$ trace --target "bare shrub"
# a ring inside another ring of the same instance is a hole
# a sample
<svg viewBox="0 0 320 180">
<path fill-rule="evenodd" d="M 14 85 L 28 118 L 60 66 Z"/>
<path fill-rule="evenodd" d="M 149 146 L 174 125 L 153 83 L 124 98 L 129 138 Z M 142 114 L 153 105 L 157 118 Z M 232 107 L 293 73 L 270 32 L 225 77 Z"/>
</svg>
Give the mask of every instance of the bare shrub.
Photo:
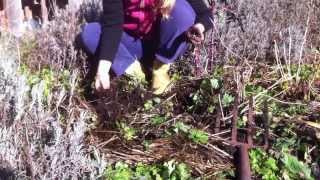
<svg viewBox="0 0 320 180">
<path fill-rule="evenodd" d="M 84 19 L 87 22 L 96 22 L 100 20 L 102 11 L 102 0 L 93 0 L 89 1 L 87 1 L 81 5 L 78 15 L 80 16 L 80 19 Z"/>
<path fill-rule="evenodd" d="M 290 55 L 293 60 L 298 61 L 302 50 L 303 57 L 312 48 L 319 47 L 319 31 L 315 30 L 320 24 L 319 15 L 320 11 L 318 1 L 310 0 L 247 0 L 241 0 L 237 1 L 231 0 L 219 0 L 215 2 L 215 12 L 214 28 L 212 36 L 213 40 L 209 42 L 214 44 L 214 52 L 215 60 L 220 61 L 227 62 L 231 59 L 246 60 L 244 59 L 255 60 L 269 60 L 274 58 L 274 54 L 275 42 L 281 49 L 280 54 L 282 58 Z M 286 47 L 286 53 L 284 49 Z"/>
<path fill-rule="evenodd" d="M 0 114 L 0 167 L 1 173 L 16 179 L 68 179 L 89 178 L 94 179 L 100 176 L 104 169 L 106 164 L 98 151 L 93 148 L 86 147 L 84 141 L 85 134 L 89 128 L 89 123 L 95 115 L 88 109 L 79 104 L 81 100 L 77 89 L 80 75 L 79 65 L 83 59 L 81 58 L 73 45 L 73 40 L 79 27 L 70 25 L 68 21 L 70 17 L 65 16 L 62 24 L 62 19 L 56 21 L 52 24 L 36 33 L 36 38 L 31 42 L 35 44 L 34 49 L 23 49 L 25 46 L 19 46 L 19 41 L 6 35 L 2 35 L 0 41 Z M 46 90 L 45 79 L 31 85 L 28 81 L 28 75 L 20 71 L 20 64 L 25 63 L 34 70 L 38 70 L 38 68 L 50 67 L 50 70 L 58 74 L 64 69 L 68 68 L 71 75 L 65 78 L 68 83 L 68 88 L 60 84 L 55 84 L 47 97 L 44 95 Z M 28 52 L 20 59 L 20 51 Z"/>
<path fill-rule="evenodd" d="M 33 33 L 26 35 L 23 41 L 22 52 L 23 56 L 22 57 L 23 62 L 31 68 L 36 69 L 41 69 L 41 67 L 50 67 L 54 69 L 61 69 L 65 68 L 69 69 L 73 68 L 78 67 L 79 64 L 83 63 L 86 57 L 82 52 L 77 50 L 75 44 L 75 40 L 80 31 L 80 25 L 81 21 L 78 16 L 74 13 L 70 11 L 56 10 L 55 19 L 46 26 Z M 29 48 L 30 45 L 33 48 Z"/>
</svg>

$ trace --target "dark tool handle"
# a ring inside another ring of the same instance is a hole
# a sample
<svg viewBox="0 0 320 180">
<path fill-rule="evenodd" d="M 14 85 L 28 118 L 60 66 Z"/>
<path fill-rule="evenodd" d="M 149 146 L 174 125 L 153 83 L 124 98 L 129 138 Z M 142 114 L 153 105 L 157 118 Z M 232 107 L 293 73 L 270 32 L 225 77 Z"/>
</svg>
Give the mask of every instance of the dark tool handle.
<svg viewBox="0 0 320 180">
<path fill-rule="evenodd" d="M 240 180 L 251 180 L 251 175 L 250 164 L 248 150 L 248 146 L 246 145 L 241 145 L 237 147 L 237 151 L 238 157 L 237 156 L 238 161 L 236 169 L 237 171 L 237 179 Z"/>
</svg>

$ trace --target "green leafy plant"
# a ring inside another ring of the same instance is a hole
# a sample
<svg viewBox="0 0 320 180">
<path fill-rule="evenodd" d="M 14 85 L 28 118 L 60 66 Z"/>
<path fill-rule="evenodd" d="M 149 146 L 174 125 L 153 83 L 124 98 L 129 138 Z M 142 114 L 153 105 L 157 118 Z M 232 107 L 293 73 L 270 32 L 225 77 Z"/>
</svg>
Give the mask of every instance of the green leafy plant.
<svg viewBox="0 0 320 180">
<path fill-rule="evenodd" d="M 151 100 L 147 100 L 144 104 L 144 109 L 147 111 L 152 109 L 154 105 L 153 101 Z"/>
<path fill-rule="evenodd" d="M 191 178 L 191 174 L 190 170 L 187 166 L 186 164 L 182 163 L 178 163 L 174 160 L 171 160 L 171 161 L 164 163 L 164 170 L 163 175 L 164 179 L 175 180 L 187 180 Z"/>
<path fill-rule="evenodd" d="M 208 114 L 209 113 L 213 113 L 216 107 L 212 105 L 210 105 L 207 109 Z"/>
<path fill-rule="evenodd" d="M 181 74 L 177 72 L 172 75 L 172 80 L 173 82 L 177 82 L 182 79 Z"/>
<path fill-rule="evenodd" d="M 150 147 L 151 143 L 151 141 L 149 140 L 144 140 L 143 143 L 144 149 L 148 151 Z"/>
<path fill-rule="evenodd" d="M 292 127 L 288 126 L 284 127 L 280 127 L 281 135 L 281 137 L 277 138 L 276 142 L 273 144 L 273 148 L 278 151 L 284 153 L 289 153 L 293 150 L 299 149 L 298 146 L 300 145 L 297 138 L 298 138 L 296 134 L 294 133 L 293 129 L 293 125 L 290 126 Z"/>
<path fill-rule="evenodd" d="M 127 87 L 126 85 L 128 91 L 131 91 L 138 87 L 141 88 L 145 88 L 143 87 L 147 86 L 148 82 L 146 80 L 145 75 L 141 70 L 140 72 L 139 67 L 136 67 L 137 71 L 136 69 L 131 75 L 126 75 L 127 77 Z M 137 66 L 137 64 L 133 65 L 136 66 Z"/>
<path fill-rule="evenodd" d="M 311 80 L 311 78 L 314 74 L 314 67 L 312 65 L 306 64 L 301 64 L 300 66 L 295 64 L 293 65 L 291 65 L 290 70 L 291 68 L 291 72 L 293 75 L 297 74 L 298 76 L 296 80 L 298 81 L 301 80 L 306 81 Z"/>
<path fill-rule="evenodd" d="M 188 138 L 192 140 L 194 142 L 198 144 L 207 144 L 209 139 L 209 137 L 207 133 L 201 130 L 195 129 L 191 129 L 188 135 Z"/>
<path fill-rule="evenodd" d="M 178 164 L 177 169 L 177 173 L 180 178 L 178 179 L 182 180 L 186 180 L 191 178 L 191 171 L 187 165 L 183 163 L 179 163 L 181 164 Z"/>
<path fill-rule="evenodd" d="M 63 70 L 63 71 L 59 77 L 59 82 L 61 82 L 61 84 L 65 87 L 63 88 L 70 89 L 70 83 L 69 81 L 71 74 L 69 70 Z"/>
<path fill-rule="evenodd" d="M 224 74 L 224 66 L 222 65 L 218 65 L 213 69 L 213 73 L 212 73 L 214 77 L 219 78 L 221 78 Z"/>
<path fill-rule="evenodd" d="M 249 153 L 250 158 L 250 162 L 252 170 L 264 180 L 275 180 L 279 179 L 279 168 L 276 159 L 273 158 L 264 151 L 260 149 L 252 149 Z"/>
<path fill-rule="evenodd" d="M 286 110 L 286 112 L 290 115 L 296 115 L 301 114 L 299 115 L 306 114 L 308 111 L 308 107 L 305 105 L 290 105 Z"/>
<path fill-rule="evenodd" d="M 305 105 L 294 104 L 290 105 L 284 105 L 276 102 L 272 102 L 271 104 L 270 102 L 270 106 L 273 114 L 277 116 L 288 117 L 292 116 L 299 115 L 307 114 L 309 111 L 308 107 Z"/>
<path fill-rule="evenodd" d="M 237 126 L 239 128 L 245 128 L 247 124 L 248 119 L 246 115 L 243 116 L 242 115 L 239 119 L 238 117 Z"/>
<path fill-rule="evenodd" d="M 275 150 L 272 154 L 268 154 L 264 151 L 260 149 L 254 149 L 250 151 L 250 158 L 251 166 L 253 170 L 257 175 L 263 179 L 279 179 L 281 178 L 287 180 L 297 180 L 303 179 L 310 180 L 314 179 L 311 174 L 311 170 L 308 165 L 298 160 L 298 158 L 289 153 L 293 153 L 302 148 L 300 142 L 290 128 L 286 127 L 281 129 L 283 137 L 277 139 L 273 146 L 273 150 Z"/>
<path fill-rule="evenodd" d="M 233 96 L 227 93 L 226 92 L 223 96 L 222 101 L 222 105 L 225 107 L 227 107 L 231 105 L 231 103 L 233 103 L 235 99 Z"/>
<path fill-rule="evenodd" d="M 284 170 L 282 174 L 283 178 L 286 179 L 297 179 L 314 180 L 314 179 L 311 174 L 311 170 L 307 165 L 300 161 L 295 157 L 287 153 L 283 153 L 283 156 L 281 160 L 284 166 Z"/>
<path fill-rule="evenodd" d="M 177 122 L 174 126 L 174 132 L 177 133 L 181 132 L 185 134 L 191 140 L 195 143 L 200 144 L 206 144 L 208 143 L 209 135 L 204 131 L 197 129 L 191 128 L 191 126 L 187 125 L 182 122 Z"/>
<path fill-rule="evenodd" d="M 170 160 L 170 161 L 160 164 L 146 165 L 148 164 L 139 163 L 135 166 L 130 167 L 129 165 L 122 162 L 117 162 L 114 166 L 110 166 L 105 170 L 104 175 L 105 179 L 108 180 L 130 180 L 134 179 L 157 180 L 187 180 L 191 179 L 191 171 L 189 167 L 185 164 L 184 163 L 180 163 L 174 160 Z"/>
<path fill-rule="evenodd" d="M 204 103 L 204 99 L 203 95 L 202 95 L 200 90 L 199 90 L 194 93 L 190 94 L 190 96 L 192 99 L 194 105 L 192 107 L 194 107 L 200 105 Z M 191 109 L 193 108 L 189 108 Z"/>
<path fill-rule="evenodd" d="M 215 110 L 218 105 L 219 107 L 219 102 L 218 93 L 224 91 L 223 88 L 223 80 L 221 76 L 221 72 L 222 73 L 220 68 L 216 68 L 213 75 L 207 77 L 202 80 L 198 89 L 190 94 L 189 97 L 192 103 L 187 107 L 188 111 L 194 113 L 194 112 L 199 113 L 205 113 L 204 110 L 208 113 L 214 113 Z M 227 104 L 232 102 L 233 100 L 231 99 L 225 99 L 225 103 Z M 232 98 L 231 96 L 225 97 L 226 98 Z"/>
<path fill-rule="evenodd" d="M 27 82 L 28 84 L 31 88 L 37 85 L 39 85 L 41 84 L 42 89 L 43 87 L 43 94 L 46 99 L 52 94 L 52 91 L 56 82 L 56 75 L 52 70 L 48 68 L 44 68 L 40 71 L 35 73 L 31 72 L 26 65 L 22 65 L 19 71 L 27 77 Z"/>
<path fill-rule="evenodd" d="M 126 164 L 121 162 L 117 162 L 119 163 L 116 163 L 114 168 L 111 166 L 110 166 L 105 170 L 104 175 L 105 179 L 108 180 L 131 180 L 134 174 L 134 173 L 131 168 Z"/>
<path fill-rule="evenodd" d="M 159 125 L 167 121 L 166 117 L 164 116 L 157 115 L 157 116 L 152 117 L 151 119 L 151 123 L 154 125 Z"/>
<path fill-rule="evenodd" d="M 133 128 L 122 122 L 121 123 L 117 123 L 118 128 L 119 128 L 121 133 L 125 139 L 129 141 L 134 139 L 135 137 L 136 139 L 136 129 Z"/>
<path fill-rule="evenodd" d="M 37 85 L 42 84 L 44 97 L 47 98 L 51 95 L 54 88 L 57 87 L 62 87 L 66 89 L 70 89 L 70 81 L 69 83 L 70 75 L 70 71 L 66 70 L 67 69 L 60 71 L 62 72 L 55 72 L 52 70 L 48 68 L 44 68 L 40 71 L 36 72 L 31 72 L 31 70 L 26 66 L 28 65 L 21 65 L 20 70 L 19 68 L 20 73 L 26 76 L 27 78 L 27 82 L 28 84 L 31 88 Z"/>
<path fill-rule="evenodd" d="M 147 100 L 144 104 L 144 110 L 146 110 L 147 111 L 152 109 L 156 104 L 160 104 L 161 103 L 161 99 L 157 97 L 155 97 L 155 98 Z"/>
<path fill-rule="evenodd" d="M 221 180 L 236 179 L 236 174 L 234 169 L 228 169 L 224 170 L 220 172 L 215 173 L 214 175 L 206 176 L 205 175 L 204 180 L 209 180 L 214 179 Z"/>
<path fill-rule="evenodd" d="M 252 96 L 254 96 L 265 91 L 266 89 L 263 87 L 259 85 L 251 84 L 247 84 L 245 87 L 245 94 L 247 97 Z"/>
<path fill-rule="evenodd" d="M 148 179 L 162 180 L 161 175 L 161 167 L 160 167 L 156 165 L 147 165 L 142 163 L 138 163 L 135 170 L 135 177 L 141 179 L 145 179 L 150 180 Z"/>
<path fill-rule="evenodd" d="M 45 97 L 48 97 L 52 90 L 54 82 L 54 78 L 55 79 L 53 71 L 49 69 L 43 69 L 40 74 L 40 78 L 43 80 L 44 84 L 44 93 Z"/>
<path fill-rule="evenodd" d="M 213 77 L 212 78 L 204 79 L 201 83 L 200 87 L 201 89 L 206 91 L 210 91 L 211 89 L 216 90 L 220 88 L 220 84 L 221 84 L 220 80 Z"/>
<path fill-rule="evenodd" d="M 181 132 L 180 131 L 184 133 L 188 133 L 188 131 L 192 128 L 190 126 L 185 124 L 182 122 L 177 122 L 174 126 L 174 131 L 177 133 Z"/>
</svg>

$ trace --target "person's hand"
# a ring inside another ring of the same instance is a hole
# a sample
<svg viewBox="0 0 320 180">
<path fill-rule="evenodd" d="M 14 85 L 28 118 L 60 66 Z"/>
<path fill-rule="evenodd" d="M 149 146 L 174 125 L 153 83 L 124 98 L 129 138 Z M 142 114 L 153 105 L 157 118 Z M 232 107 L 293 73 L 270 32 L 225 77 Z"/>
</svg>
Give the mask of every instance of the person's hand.
<svg viewBox="0 0 320 180">
<path fill-rule="evenodd" d="M 95 79 L 95 87 L 98 92 L 100 92 L 106 90 L 110 88 L 110 77 L 109 73 L 111 66 L 112 63 L 110 61 L 104 60 L 100 60 L 99 63 L 96 76 Z"/>
<path fill-rule="evenodd" d="M 187 36 L 190 42 L 196 45 L 199 45 L 200 44 L 204 41 L 205 35 L 204 36 L 205 29 L 204 25 L 200 23 L 198 23 L 194 25 L 187 31 Z"/>
</svg>

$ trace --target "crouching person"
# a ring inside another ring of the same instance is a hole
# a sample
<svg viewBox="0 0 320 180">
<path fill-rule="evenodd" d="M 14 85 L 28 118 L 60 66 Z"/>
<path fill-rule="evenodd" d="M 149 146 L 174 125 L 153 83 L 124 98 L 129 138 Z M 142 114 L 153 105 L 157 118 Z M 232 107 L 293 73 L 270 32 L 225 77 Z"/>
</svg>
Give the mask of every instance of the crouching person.
<svg viewBox="0 0 320 180">
<path fill-rule="evenodd" d="M 140 64 L 142 64 L 144 72 L 150 72 L 152 89 L 155 94 L 162 94 L 167 88 L 170 83 L 170 78 L 168 74 L 169 66 L 173 62 L 187 50 L 187 43 L 191 42 L 196 44 L 201 43 L 204 39 L 204 33 L 212 27 L 213 17 L 209 6 L 206 0 L 103 0 L 103 14 L 101 22 L 87 24 L 83 29 L 81 36 L 82 41 L 87 51 L 98 56 L 99 62 L 96 74 L 95 83 L 96 90 L 105 90 L 110 88 L 110 73 L 111 69 L 118 77 L 124 74 L 132 74 L 133 72 L 141 70 Z"/>
</svg>

